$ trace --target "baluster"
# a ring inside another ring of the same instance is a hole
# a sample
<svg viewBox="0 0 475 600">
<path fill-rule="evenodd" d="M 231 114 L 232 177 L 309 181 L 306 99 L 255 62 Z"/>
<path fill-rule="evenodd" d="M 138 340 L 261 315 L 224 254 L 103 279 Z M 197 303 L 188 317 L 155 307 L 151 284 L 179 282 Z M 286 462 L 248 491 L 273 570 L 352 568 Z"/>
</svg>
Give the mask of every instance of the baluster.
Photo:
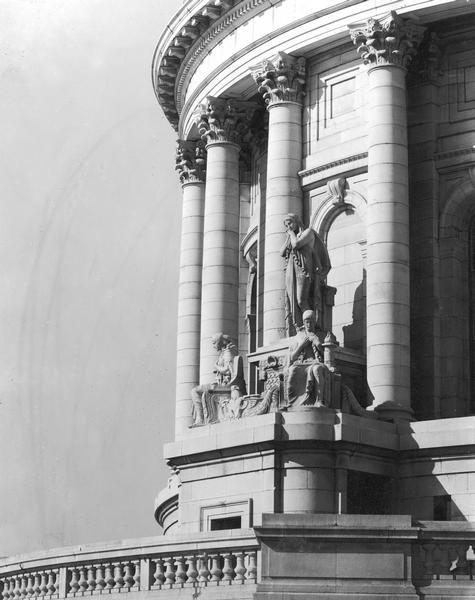
<svg viewBox="0 0 475 600">
<path fill-rule="evenodd" d="M 434 572 L 433 579 L 440 579 L 440 573 L 444 572 L 443 563 L 443 553 L 439 545 L 434 545 L 433 558 L 434 563 L 433 566 Z"/>
<path fill-rule="evenodd" d="M 140 560 L 135 560 L 131 562 L 134 566 L 134 572 L 133 579 L 134 583 L 133 584 L 133 588 L 137 590 L 140 590 L 140 579 L 141 575 L 140 570 Z"/>
<path fill-rule="evenodd" d="M 114 577 L 113 574 L 113 568 L 112 564 L 107 564 L 105 567 L 105 574 L 106 590 L 110 592 L 114 587 L 115 583 Z"/>
<path fill-rule="evenodd" d="M 48 590 L 47 583 L 47 574 L 44 570 L 41 574 L 41 596 L 43 596 L 47 595 Z"/>
<path fill-rule="evenodd" d="M 20 587 L 20 591 L 22 598 L 25 598 L 27 594 L 27 580 L 26 575 L 22 575 L 24 576 L 21 576 Z"/>
<path fill-rule="evenodd" d="M 175 580 L 174 561 L 175 560 L 171 557 L 165 559 L 166 570 L 165 571 L 165 584 L 171 585 L 170 586 L 170 587 L 174 584 Z"/>
<path fill-rule="evenodd" d="M 2 591 L 1 595 L 3 599 L 4 600 L 9 600 L 10 595 L 9 593 L 10 579 L 8 578 L 4 578 L 2 584 Z"/>
<path fill-rule="evenodd" d="M 210 556 L 212 564 L 211 569 L 210 574 L 211 572 L 211 581 L 216 582 L 221 581 L 222 577 L 221 562 L 221 558 L 219 554 L 214 554 Z"/>
<path fill-rule="evenodd" d="M 29 597 L 32 597 L 34 594 L 34 578 L 32 573 L 29 573 L 28 575 L 27 586 L 27 593 Z"/>
<path fill-rule="evenodd" d="M 224 562 L 223 571 L 223 577 L 222 581 L 231 584 L 234 576 L 233 557 L 229 552 L 223 555 Z"/>
<path fill-rule="evenodd" d="M 95 576 L 95 589 L 99 591 L 100 593 L 106 586 L 106 582 L 104 576 L 104 567 L 100 564 L 96 565 L 95 566 L 96 573 Z"/>
<path fill-rule="evenodd" d="M 47 594 L 51 596 L 55 594 L 56 590 L 56 575 L 55 571 L 51 570 L 48 571 L 47 588 Z"/>
<path fill-rule="evenodd" d="M 16 596 L 15 591 L 17 583 L 16 584 L 16 579 L 14 576 L 11 580 L 10 591 L 10 598 L 11 600 L 15 600 Z M 41 591 L 41 589 L 39 586 L 39 591 L 38 596 Z"/>
<path fill-rule="evenodd" d="M 154 574 L 154 585 L 158 585 L 161 588 L 164 583 L 165 579 L 163 563 L 163 559 L 159 557 L 155 560 L 156 568 Z"/>
<path fill-rule="evenodd" d="M 85 567 L 87 574 L 86 583 L 87 581 L 87 592 L 94 592 L 96 585 L 96 578 L 95 569 L 93 565 L 88 565 L 90 566 Z"/>
<path fill-rule="evenodd" d="M 39 597 L 41 593 L 41 578 L 39 573 L 35 572 L 34 575 L 35 580 L 34 587 L 34 591 L 35 597 Z"/>
<path fill-rule="evenodd" d="M 14 598 L 18 599 L 20 597 L 21 593 L 21 589 L 20 578 L 19 576 L 15 576 L 14 580 L 15 582 L 13 593 L 14 593 Z"/>
<path fill-rule="evenodd" d="M 463 543 L 456 546 L 459 559 L 458 566 L 459 567 L 458 572 L 460 574 L 464 574 L 464 575 L 468 574 L 468 562 L 466 558 L 467 544 Z"/>
<path fill-rule="evenodd" d="M 84 565 L 79 567 L 79 591 L 84 594 L 87 590 L 88 586 L 86 574 L 86 568 Z"/>
<path fill-rule="evenodd" d="M 123 571 L 123 567 L 121 563 L 113 563 L 114 565 L 114 580 L 115 584 L 114 589 L 115 591 L 119 590 L 124 586 Z"/>
<path fill-rule="evenodd" d="M 206 553 L 199 556 L 199 582 L 205 586 L 209 580 L 210 572 L 208 568 L 208 557 Z"/>
<path fill-rule="evenodd" d="M 257 558 L 256 551 L 249 551 L 247 555 L 248 557 L 247 574 L 246 576 L 247 580 L 256 582 L 257 576 Z"/>
<path fill-rule="evenodd" d="M 424 576 L 432 578 L 434 570 L 434 559 L 433 555 L 435 546 L 432 544 L 426 544 L 423 546 L 424 552 L 424 559 L 423 563 L 424 571 Z"/>
<path fill-rule="evenodd" d="M 26 580 L 24 576 L 23 575 L 19 575 L 17 576 L 18 580 L 18 598 L 24 598 L 26 594 Z"/>
<path fill-rule="evenodd" d="M 12 583 L 12 582 L 11 578 L 5 578 L 3 583 L 3 587 L 2 596 L 4 600 L 9 600 L 10 598 L 10 590 Z"/>
<path fill-rule="evenodd" d="M 7 578 L 3 578 L 3 581 L 1 582 L 2 586 L 2 590 L 1 595 L 3 599 L 3 600 L 7 600 L 7 597 L 9 597 L 9 591 L 8 593 L 9 583 L 9 579 Z"/>
<path fill-rule="evenodd" d="M 10 600 L 13 600 L 15 597 L 15 591 L 14 593 L 15 585 L 15 578 L 10 578 L 9 583 L 9 596 Z"/>
<path fill-rule="evenodd" d="M 198 571 L 196 565 L 197 560 L 195 555 L 191 555 L 186 557 L 186 563 L 188 567 L 186 575 L 187 575 L 187 583 L 194 584 L 198 582 Z"/>
<path fill-rule="evenodd" d="M 124 584 L 127 589 L 129 592 L 134 583 L 134 581 L 132 573 L 132 564 L 128 561 L 124 566 Z"/>
<path fill-rule="evenodd" d="M 245 564 L 245 555 L 243 551 L 236 553 L 235 581 L 235 582 L 243 584 L 245 580 L 246 567 Z"/>
<path fill-rule="evenodd" d="M 187 577 L 185 565 L 185 558 L 182 556 L 178 556 L 175 561 L 176 568 L 175 575 L 175 579 L 176 583 L 183 587 L 183 584 L 187 581 Z"/>
</svg>

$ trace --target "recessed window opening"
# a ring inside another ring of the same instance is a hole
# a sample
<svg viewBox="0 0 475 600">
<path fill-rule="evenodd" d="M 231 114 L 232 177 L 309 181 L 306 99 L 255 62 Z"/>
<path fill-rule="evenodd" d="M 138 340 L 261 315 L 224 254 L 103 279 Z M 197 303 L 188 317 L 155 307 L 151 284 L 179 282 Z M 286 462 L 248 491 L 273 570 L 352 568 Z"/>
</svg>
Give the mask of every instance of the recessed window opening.
<svg viewBox="0 0 475 600">
<path fill-rule="evenodd" d="M 435 496 L 433 499 L 433 519 L 437 521 L 449 521 L 451 518 L 451 495 L 442 495 L 440 496 Z"/>
<path fill-rule="evenodd" d="M 241 516 L 232 516 L 228 517 L 221 518 L 211 519 L 210 526 L 210 531 L 215 531 L 231 529 L 241 529 Z"/>
</svg>

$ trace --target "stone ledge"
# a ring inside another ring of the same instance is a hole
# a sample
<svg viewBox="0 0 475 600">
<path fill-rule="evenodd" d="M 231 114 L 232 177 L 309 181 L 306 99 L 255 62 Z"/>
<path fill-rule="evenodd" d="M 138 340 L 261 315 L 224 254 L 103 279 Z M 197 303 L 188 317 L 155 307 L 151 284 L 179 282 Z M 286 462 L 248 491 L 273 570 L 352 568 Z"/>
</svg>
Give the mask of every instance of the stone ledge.
<svg viewBox="0 0 475 600">
<path fill-rule="evenodd" d="M 232 546 L 253 546 L 257 545 L 253 529 L 235 529 L 233 530 L 197 533 L 188 533 L 121 540 L 57 548 L 25 554 L 16 555 L 0 559 L 0 575 L 11 572 L 32 569 L 38 569 L 46 565 L 50 568 L 61 565 L 88 562 L 98 562 L 108 560 L 118 560 L 132 556 L 140 558 L 161 553 L 169 553 L 205 550 L 209 548 L 217 549 Z"/>
<path fill-rule="evenodd" d="M 448 453 L 450 448 L 475 445 L 475 416 L 438 420 L 396 424 L 374 419 L 368 419 L 324 408 L 304 407 L 287 412 L 277 412 L 194 428 L 191 428 L 184 439 L 164 445 L 165 459 L 172 459 L 195 456 L 192 462 L 198 460 L 198 455 L 208 454 L 231 455 L 246 452 L 245 447 L 251 452 L 278 445 L 312 441 L 324 444 L 358 444 L 362 446 L 393 452 L 433 452 L 440 449 L 440 454 Z M 192 459 L 182 459 L 186 462 Z"/>
<path fill-rule="evenodd" d="M 475 416 L 463 417 L 443 419 L 406 423 L 401 423 L 397 426 L 400 442 L 400 451 L 413 450 L 436 449 L 455 447 L 475 444 Z"/>
</svg>

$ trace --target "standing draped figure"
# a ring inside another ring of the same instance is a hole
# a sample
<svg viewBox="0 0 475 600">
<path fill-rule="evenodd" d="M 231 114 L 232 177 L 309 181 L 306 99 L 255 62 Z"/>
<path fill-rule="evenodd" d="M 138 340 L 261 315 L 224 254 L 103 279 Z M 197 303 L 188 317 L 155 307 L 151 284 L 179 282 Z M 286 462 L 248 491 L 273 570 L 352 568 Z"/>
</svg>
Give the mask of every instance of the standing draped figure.
<svg viewBox="0 0 475 600">
<path fill-rule="evenodd" d="M 283 219 L 287 234 L 286 239 L 281 249 L 281 254 L 287 261 L 285 281 L 286 293 L 286 314 L 287 336 L 295 335 L 303 325 L 303 313 L 308 310 L 317 311 L 317 315 L 322 313 L 322 286 L 331 267 L 327 248 L 316 232 L 310 228 L 305 229 L 300 218 L 294 214 L 289 214 Z"/>
</svg>

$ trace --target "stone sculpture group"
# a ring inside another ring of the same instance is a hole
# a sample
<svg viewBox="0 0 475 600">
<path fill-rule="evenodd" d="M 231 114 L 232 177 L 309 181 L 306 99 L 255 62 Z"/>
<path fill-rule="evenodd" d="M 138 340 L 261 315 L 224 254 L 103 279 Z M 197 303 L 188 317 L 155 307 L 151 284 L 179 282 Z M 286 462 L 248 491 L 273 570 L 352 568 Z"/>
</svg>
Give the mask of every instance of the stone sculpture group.
<svg viewBox="0 0 475 600">
<path fill-rule="evenodd" d="M 262 414 L 278 410 L 291 410 L 298 407 L 307 406 L 332 408 L 336 394 L 345 398 L 358 414 L 362 411 L 351 391 L 339 381 L 339 375 L 335 372 L 333 350 L 338 345 L 332 333 L 323 331 L 320 325 L 320 318 L 323 307 L 323 291 L 331 265 L 327 249 L 315 230 L 305 227 L 297 214 L 287 214 L 284 220 L 286 236 L 280 252 L 285 261 L 285 292 L 286 326 L 289 350 L 286 358 L 270 355 L 260 365 L 264 388 L 263 393 L 247 395 L 242 359 L 233 340 L 228 335 L 219 332 L 210 339 L 218 354 L 214 369 L 215 381 L 198 385 L 191 390 L 193 418 L 193 427 Z"/>
</svg>

